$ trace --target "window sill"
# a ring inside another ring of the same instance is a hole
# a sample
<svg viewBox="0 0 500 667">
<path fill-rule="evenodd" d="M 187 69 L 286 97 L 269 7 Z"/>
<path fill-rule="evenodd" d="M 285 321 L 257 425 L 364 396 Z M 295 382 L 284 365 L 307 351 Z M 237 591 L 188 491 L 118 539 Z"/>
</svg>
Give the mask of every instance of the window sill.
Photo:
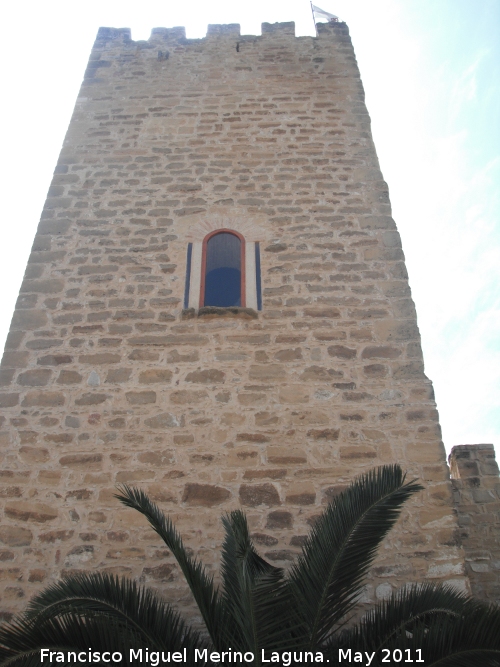
<svg viewBox="0 0 500 667">
<path fill-rule="evenodd" d="M 184 309 L 182 310 L 181 319 L 186 320 L 197 318 L 212 319 L 219 318 L 242 319 L 258 319 L 258 312 L 252 308 L 234 307 L 225 307 L 205 306 L 197 310 L 193 308 Z"/>
</svg>

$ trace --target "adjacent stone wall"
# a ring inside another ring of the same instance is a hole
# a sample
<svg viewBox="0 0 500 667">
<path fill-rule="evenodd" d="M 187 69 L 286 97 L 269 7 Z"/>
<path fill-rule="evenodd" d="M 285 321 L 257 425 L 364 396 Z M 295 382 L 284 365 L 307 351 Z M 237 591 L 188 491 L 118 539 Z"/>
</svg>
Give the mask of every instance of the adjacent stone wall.
<svg viewBox="0 0 500 667">
<path fill-rule="evenodd" d="M 397 462 L 425 484 L 383 546 L 367 586 L 365 600 L 380 599 L 409 580 L 445 581 L 467 588 L 448 473 L 431 383 L 425 376 L 417 324 L 401 247 L 371 136 L 364 94 L 346 25 L 319 25 L 319 38 L 295 37 L 293 24 L 263 24 L 263 36 L 240 36 L 238 26 L 210 26 L 206 39 L 186 40 L 183 29 L 155 29 L 149 42 L 132 42 L 128 30 L 100 29 L 37 232 L 1 366 L 1 597 L 5 613 L 22 608 L 31 594 L 62 574 L 85 568 L 132 576 L 166 590 L 181 607 L 190 603 L 174 561 L 139 515 L 121 507 L 113 497 L 116 483 L 142 486 L 176 521 L 188 544 L 215 570 L 221 537 L 220 514 L 244 506 L 256 541 L 268 559 L 286 565 L 299 551 L 303 538 L 326 503 L 360 473 L 379 464 Z M 233 228 L 261 243 L 263 308 L 261 313 L 182 313 L 187 243 L 207 229 Z"/>
<path fill-rule="evenodd" d="M 452 450 L 449 457 L 455 506 L 457 510 L 461 541 L 465 553 L 466 571 L 470 581 L 472 593 L 478 597 L 500 603 L 500 487 L 499 470 L 495 458 L 495 452 L 492 444 L 455 446 Z"/>
</svg>

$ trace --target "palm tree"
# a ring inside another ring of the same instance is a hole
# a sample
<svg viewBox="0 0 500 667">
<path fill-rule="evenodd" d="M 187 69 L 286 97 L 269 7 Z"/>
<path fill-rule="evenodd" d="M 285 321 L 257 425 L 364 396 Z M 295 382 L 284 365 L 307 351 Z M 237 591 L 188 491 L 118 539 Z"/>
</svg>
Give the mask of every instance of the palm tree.
<svg viewBox="0 0 500 667">
<path fill-rule="evenodd" d="M 301 554 L 288 572 L 267 562 L 257 552 L 251 540 L 245 515 L 237 509 L 222 518 L 225 531 L 221 568 L 222 585 L 218 589 L 200 561 L 190 556 L 170 519 L 142 491 L 124 486 L 116 497 L 124 504 L 142 513 L 173 554 L 188 583 L 202 617 L 206 632 L 200 634 L 188 626 L 161 597 L 129 580 L 98 574 L 73 576 L 47 588 L 31 601 L 25 613 L 0 629 L 0 665 L 22 667 L 40 664 L 40 650 L 67 651 L 121 652 L 123 664 L 136 664 L 139 649 L 180 654 L 188 665 L 209 662 L 211 653 L 230 652 L 231 662 L 248 662 L 259 667 L 276 656 L 284 666 L 298 661 L 299 654 L 309 661 L 328 660 L 332 665 L 356 662 L 376 667 L 395 663 L 461 667 L 500 666 L 500 611 L 447 588 L 419 585 L 408 586 L 371 610 L 358 624 L 352 622 L 365 578 L 383 538 L 395 523 L 405 501 L 422 488 L 416 481 L 407 482 L 399 465 L 380 467 L 364 475 L 330 503 L 309 534 Z"/>
</svg>

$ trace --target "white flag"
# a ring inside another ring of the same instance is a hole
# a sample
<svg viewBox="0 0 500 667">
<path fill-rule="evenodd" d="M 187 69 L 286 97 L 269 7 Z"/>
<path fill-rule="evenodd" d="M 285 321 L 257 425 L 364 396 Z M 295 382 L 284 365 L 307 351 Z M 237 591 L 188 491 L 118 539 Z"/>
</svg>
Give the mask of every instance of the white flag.
<svg viewBox="0 0 500 667">
<path fill-rule="evenodd" d="M 315 21 L 321 22 L 321 19 L 325 19 L 329 22 L 331 21 L 338 22 L 338 16 L 332 14 L 321 9 L 315 5 L 311 4 L 312 9 Z"/>
</svg>

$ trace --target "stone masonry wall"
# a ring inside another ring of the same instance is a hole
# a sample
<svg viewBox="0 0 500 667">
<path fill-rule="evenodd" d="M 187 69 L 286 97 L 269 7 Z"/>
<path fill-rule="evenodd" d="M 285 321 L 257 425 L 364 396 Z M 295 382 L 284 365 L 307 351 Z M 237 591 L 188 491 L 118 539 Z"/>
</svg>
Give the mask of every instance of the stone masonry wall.
<svg viewBox="0 0 500 667">
<path fill-rule="evenodd" d="M 346 24 L 319 25 L 319 38 L 295 37 L 292 23 L 263 24 L 263 36 L 239 36 L 239 26 L 210 26 L 206 39 L 187 40 L 181 28 L 155 29 L 147 42 L 132 42 L 128 30 L 100 29 L 46 202 L 19 297 L 1 367 L 1 396 L 0 546 L 2 607 L 5 614 L 24 607 L 30 595 L 62 574 L 84 568 L 132 576 L 170 592 L 181 607 L 191 604 L 174 561 L 140 516 L 116 503 L 115 484 L 126 483 L 142 487 L 173 517 L 189 546 L 215 570 L 221 537 L 220 514 L 237 506 L 246 509 L 254 536 L 267 558 L 285 565 L 299 552 L 303 537 L 328 500 L 361 472 L 383 463 L 398 462 L 427 488 L 412 501 L 383 545 L 366 590 L 366 600 L 380 599 L 409 580 L 446 581 L 467 588 L 446 462 L 431 383 L 424 374 L 418 329 L 400 242 L 372 140 L 361 82 Z M 203 231 L 225 227 L 253 234 L 262 251 L 263 312 L 182 317 L 187 242 Z"/>
<path fill-rule="evenodd" d="M 492 444 L 455 446 L 452 450 L 449 457 L 455 503 L 458 514 L 461 542 L 465 551 L 466 572 L 470 581 L 472 593 L 476 596 L 500 604 L 500 487 L 499 470 L 495 458 L 495 452 Z"/>
</svg>

